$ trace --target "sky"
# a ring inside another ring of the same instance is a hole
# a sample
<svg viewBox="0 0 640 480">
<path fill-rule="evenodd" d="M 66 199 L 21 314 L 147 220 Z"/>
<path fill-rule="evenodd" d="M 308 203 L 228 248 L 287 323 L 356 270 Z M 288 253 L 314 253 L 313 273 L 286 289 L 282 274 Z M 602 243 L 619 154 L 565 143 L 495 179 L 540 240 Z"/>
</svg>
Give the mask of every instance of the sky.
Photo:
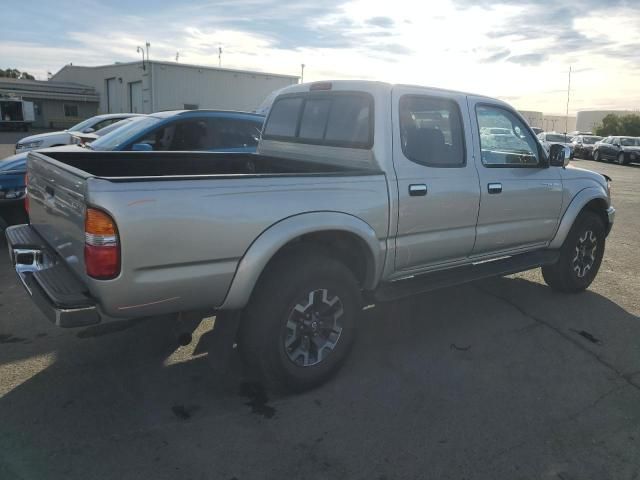
<svg viewBox="0 0 640 480">
<path fill-rule="evenodd" d="M 640 0 L 565 0 L 559 3 L 546 0 L 346 0 L 250 0 L 190 1 L 146 0 L 72 1 L 2 0 L 3 27 L 0 31 L 0 68 L 14 67 L 44 79 L 67 64 L 96 65 L 140 60 L 135 48 L 149 42 L 151 60 L 175 61 L 177 52 L 181 63 L 218 66 L 218 47 L 222 48 L 222 67 L 298 75 L 305 63 L 304 81 L 331 79 L 366 79 L 449 88 L 501 98 L 520 109 L 542 111 L 549 114 L 566 112 L 568 70 L 572 68 L 569 113 L 587 109 L 640 109 Z"/>
</svg>

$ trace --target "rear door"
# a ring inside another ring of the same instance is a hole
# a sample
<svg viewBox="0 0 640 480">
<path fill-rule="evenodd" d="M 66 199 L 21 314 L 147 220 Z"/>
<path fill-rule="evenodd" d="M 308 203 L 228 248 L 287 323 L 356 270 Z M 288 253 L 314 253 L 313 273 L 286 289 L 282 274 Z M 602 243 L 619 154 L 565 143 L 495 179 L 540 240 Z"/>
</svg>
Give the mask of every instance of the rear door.
<svg viewBox="0 0 640 480">
<path fill-rule="evenodd" d="M 396 271 L 415 271 L 466 258 L 473 248 L 480 195 L 478 177 L 471 155 L 473 150 L 470 125 L 465 96 L 423 89 L 401 86 L 392 90 L 393 148 L 393 160 L 397 178 L 399 201 L 396 260 Z"/>
<path fill-rule="evenodd" d="M 473 256 L 481 256 L 495 253 L 536 248 L 544 245 L 552 239 L 556 231 L 562 206 L 562 185 L 559 168 L 549 167 L 541 146 L 520 116 L 508 107 L 500 104 L 486 103 L 486 99 L 469 97 L 469 101 L 476 139 L 474 147 L 476 164 L 480 179 L 481 199 Z M 510 133 L 505 135 L 495 135 L 486 132 L 493 127 L 507 128 Z"/>
</svg>

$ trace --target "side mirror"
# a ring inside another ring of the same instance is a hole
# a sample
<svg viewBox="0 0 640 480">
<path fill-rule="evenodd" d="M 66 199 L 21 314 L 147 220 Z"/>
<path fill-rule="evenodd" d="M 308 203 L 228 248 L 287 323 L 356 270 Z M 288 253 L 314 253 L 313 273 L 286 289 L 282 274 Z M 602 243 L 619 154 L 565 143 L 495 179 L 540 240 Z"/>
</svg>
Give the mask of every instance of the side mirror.
<svg viewBox="0 0 640 480">
<path fill-rule="evenodd" d="M 565 167 L 569 164 L 571 151 L 570 152 L 570 148 L 565 146 L 561 144 L 552 144 L 550 148 L 549 158 L 551 166 L 561 167 Z"/>
<path fill-rule="evenodd" d="M 148 143 L 136 143 L 138 144 L 133 144 L 132 148 L 132 151 L 153 151 L 153 150 L 152 146 Z"/>
<path fill-rule="evenodd" d="M 82 132 L 83 133 L 92 133 L 96 130 L 95 129 L 91 127 L 89 127 L 85 128 Z"/>
</svg>

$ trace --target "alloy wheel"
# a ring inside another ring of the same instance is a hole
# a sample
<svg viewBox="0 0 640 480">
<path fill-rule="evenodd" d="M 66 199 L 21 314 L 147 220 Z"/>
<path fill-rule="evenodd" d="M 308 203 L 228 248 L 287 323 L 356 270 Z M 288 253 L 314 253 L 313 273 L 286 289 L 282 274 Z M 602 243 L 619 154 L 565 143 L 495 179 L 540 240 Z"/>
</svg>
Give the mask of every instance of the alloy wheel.
<svg viewBox="0 0 640 480">
<path fill-rule="evenodd" d="M 336 347 L 342 333 L 343 327 L 342 318 L 344 314 L 343 304 L 339 297 L 330 293 L 327 289 L 318 289 L 308 293 L 307 297 L 298 302 L 291 311 L 287 320 L 284 338 L 284 348 L 287 355 L 292 362 L 298 366 L 307 367 L 315 365 L 326 359 Z"/>
<path fill-rule="evenodd" d="M 578 278 L 584 278 L 593 267 L 596 260 L 597 238 L 592 230 L 586 230 L 578 239 L 575 249 L 575 255 L 572 261 L 572 266 Z"/>
</svg>

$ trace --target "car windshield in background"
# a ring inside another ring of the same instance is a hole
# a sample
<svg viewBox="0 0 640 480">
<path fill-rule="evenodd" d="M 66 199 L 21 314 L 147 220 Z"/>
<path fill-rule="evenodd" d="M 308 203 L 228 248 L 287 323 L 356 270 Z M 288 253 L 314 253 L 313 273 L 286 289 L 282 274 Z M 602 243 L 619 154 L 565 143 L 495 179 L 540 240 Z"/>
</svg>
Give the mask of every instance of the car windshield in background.
<svg viewBox="0 0 640 480">
<path fill-rule="evenodd" d="M 133 121 L 138 117 L 130 117 L 111 124 L 95 132 L 95 135 L 100 137 L 105 135 Z"/>
<path fill-rule="evenodd" d="M 583 137 L 583 139 L 582 143 L 587 144 L 594 144 L 599 141 L 602 140 L 602 137 L 594 136 L 585 136 L 587 137 Z"/>
<path fill-rule="evenodd" d="M 636 138 L 621 138 L 620 142 L 622 146 L 640 146 L 640 139 Z"/>
<path fill-rule="evenodd" d="M 151 127 L 160 122 L 160 119 L 153 117 L 133 117 L 129 123 L 101 137 L 97 140 L 90 144 L 90 149 L 97 150 L 107 151 L 114 150 L 127 141 Z"/>
<path fill-rule="evenodd" d="M 571 138 L 568 136 L 557 134 L 559 135 L 548 135 L 550 134 L 546 135 L 546 141 L 551 142 L 568 142 Z"/>
<path fill-rule="evenodd" d="M 86 128 L 91 126 L 96 123 L 95 117 L 94 117 L 87 119 L 69 128 L 68 131 L 76 132 L 80 132 Z"/>
</svg>

